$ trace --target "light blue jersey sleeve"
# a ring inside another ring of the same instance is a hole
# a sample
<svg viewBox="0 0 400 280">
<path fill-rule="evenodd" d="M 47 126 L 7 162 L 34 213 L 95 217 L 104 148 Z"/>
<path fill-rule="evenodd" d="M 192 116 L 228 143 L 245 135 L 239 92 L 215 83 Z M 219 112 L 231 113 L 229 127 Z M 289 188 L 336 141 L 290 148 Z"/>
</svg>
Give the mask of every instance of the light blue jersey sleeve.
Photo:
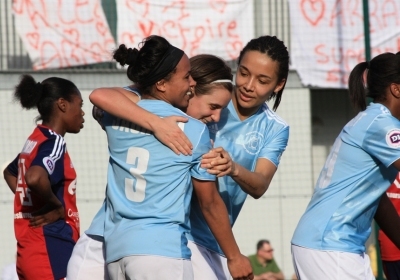
<svg viewBox="0 0 400 280">
<path fill-rule="evenodd" d="M 399 158 L 400 138 L 400 132 L 399 121 L 393 118 L 384 117 L 380 114 L 371 124 L 370 128 L 367 130 L 362 144 L 362 148 L 366 150 L 370 154 L 375 157 L 387 167 L 389 167 L 395 161 Z"/>
<path fill-rule="evenodd" d="M 277 167 L 278 167 L 281 157 L 287 146 L 289 137 L 289 126 L 285 126 L 280 130 L 272 137 L 270 142 L 262 148 L 259 154 L 258 158 L 265 158 L 269 160 Z"/>
</svg>

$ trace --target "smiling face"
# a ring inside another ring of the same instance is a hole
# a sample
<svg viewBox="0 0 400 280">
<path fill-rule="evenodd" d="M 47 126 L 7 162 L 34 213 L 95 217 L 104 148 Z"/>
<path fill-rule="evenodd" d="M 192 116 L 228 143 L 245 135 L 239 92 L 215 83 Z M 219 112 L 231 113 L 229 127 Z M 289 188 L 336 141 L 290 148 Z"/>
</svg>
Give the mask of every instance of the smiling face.
<svg viewBox="0 0 400 280">
<path fill-rule="evenodd" d="M 272 93 L 280 91 L 283 87 L 285 83 L 284 79 L 280 81 L 278 79 L 279 62 L 273 60 L 267 55 L 257 51 L 247 51 L 243 56 L 239 64 L 236 76 L 236 87 L 233 102 L 241 119 L 245 119 L 257 112 L 261 105 L 269 99 Z"/>
<path fill-rule="evenodd" d="M 215 122 L 219 121 L 222 109 L 226 107 L 229 102 L 231 98 L 231 93 L 225 88 L 221 86 L 216 86 L 210 90 L 207 94 L 199 95 L 195 95 L 190 99 L 188 109 L 187 107 L 186 113 L 194 118 L 198 119 L 204 123 Z"/>
<path fill-rule="evenodd" d="M 190 87 L 194 87 L 196 84 L 192 78 L 190 74 L 190 63 L 188 58 L 185 53 L 176 67 L 176 72 L 172 74 L 171 78 L 168 80 L 163 80 L 164 88 L 163 99 L 175 107 L 185 110 L 187 108 L 190 97 L 187 93 L 189 92 Z"/>
<path fill-rule="evenodd" d="M 65 125 L 66 123 L 66 132 L 71 133 L 78 133 L 83 127 L 84 119 L 83 117 L 85 114 L 82 108 L 83 104 L 83 101 L 80 93 L 79 90 L 77 94 L 75 94 L 71 95 L 71 101 L 66 103 L 69 105 L 67 107 Z"/>
</svg>

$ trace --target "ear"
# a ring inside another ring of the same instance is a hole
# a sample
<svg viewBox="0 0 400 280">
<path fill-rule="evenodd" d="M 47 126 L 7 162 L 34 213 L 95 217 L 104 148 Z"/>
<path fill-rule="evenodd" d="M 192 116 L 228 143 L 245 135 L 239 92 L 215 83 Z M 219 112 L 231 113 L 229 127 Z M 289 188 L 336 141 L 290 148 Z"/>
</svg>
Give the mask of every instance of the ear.
<svg viewBox="0 0 400 280">
<path fill-rule="evenodd" d="M 156 83 L 155 85 L 157 90 L 161 92 L 165 92 L 166 90 L 166 81 L 163 79 L 157 82 Z"/>
<path fill-rule="evenodd" d="M 398 100 L 400 97 L 400 84 L 392 83 L 390 86 L 390 90 L 393 96 L 395 96 Z"/>
<path fill-rule="evenodd" d="M 282 79 L 276 86 L 274 90 L 275 93 L 279 92 L 284 86 L 286 81 L 286 79 Z"/>
<path fill-rule="evenodd" d="M 68 101 L 63 98 L 59 98 L 56 103 L 58 108 L 60 108 L 58 109 L 64 113 L 67 111 L 68 103 Z"/>
</svg>

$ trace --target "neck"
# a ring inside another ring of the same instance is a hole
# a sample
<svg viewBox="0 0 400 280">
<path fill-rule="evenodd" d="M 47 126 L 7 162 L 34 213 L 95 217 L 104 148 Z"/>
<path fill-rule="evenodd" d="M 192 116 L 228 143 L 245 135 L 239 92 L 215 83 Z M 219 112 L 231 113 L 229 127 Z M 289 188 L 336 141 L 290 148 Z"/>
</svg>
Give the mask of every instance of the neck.
<svg viewBox="0 0 400 280">
<path fill-rule="evenodd" d="M 232 102 L 238 115 L 240 120 L 242 120 L 242 121 L 247 119 L 253 115 L 258 111 L 260 107 L 257 107 L 245 108 L 240 105 L 237 99 L 237 97 L 235 93 L 232 97 Z"/>
<path fill-rule="evenodd" d="M 66 133 L 65 128 L 62 127 L 62 125 L 56 122 L 51 122 L 52 121 L 48 122 L 42 122 L 42 125 L 47 127 L 49 128 L 58 134 L 64 137 L 65 133 Z"/>
<path fill-rule="evenodd" d="M 267 261 L 266 259 L 262 258 L 257 255 L 256 255 L 258 262 L 264 266 L 266 265 Z"/>
</svg>

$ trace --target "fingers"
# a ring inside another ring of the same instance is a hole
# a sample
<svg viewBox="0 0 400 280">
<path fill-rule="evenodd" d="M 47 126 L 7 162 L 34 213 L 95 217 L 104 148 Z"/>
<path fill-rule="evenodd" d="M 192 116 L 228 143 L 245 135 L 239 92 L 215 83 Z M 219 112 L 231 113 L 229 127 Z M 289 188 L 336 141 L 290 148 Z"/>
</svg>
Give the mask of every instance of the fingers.
<svg viewBox="0 0 400 280">
<path fill-rule="evenodd" d="M 175 145 L 176 149 L 180 152 L 185 155 L 191 155 L 192 153 L 192 148 L 193 148 L 189 140 L 186 137 L 187 141 L 185 141 L 185 139 L 180 138 L 182 139 L 178 139 L 177 143 Z"/>
<path fill-rule="evenodd" d="M 169 142 L 166 146 L 171 149 L 174 153 L 178 155 L 182 154 L 187 155 L 191 155 L 192 153 L 192 151 L 191 146 L 190 146 L 185 142 L 179 142 L 178 139 L 173 142 Z"/>
<path fill-rule="evenodd" d="M 176 122 L 182 122 L 186 123 L 188 120 L 188 118 L 181 116 L 169 116 L 171 117 L 167 117 Z"/>
<path fill-rule="evenodd" d="M 166 146 L 169 148 L 176 154 L 179 155 L 181 153 L 177 147 L 172 143 L 170 143 Z M 182 153 L 186 155 L 183 151 Z"/>
<path fill-rule="evenodd" d="M 188 120 L 187 118 L 180 116 L 173 116 L 164 118 L 162 123 L 157 126 L 157 130 L 154 130 L 156 138 L 163 143 L 175 153 L 179 155 L 179 154 L 190 155 L 192 154 L 193 145 L 185 134 L 182 130 L 177 124 L 177 122 L 187 122 Z"/>
<path fill-rule="evenodd" d="M 40 216 L 39 217 L 35 217 L 30 219 L 29 222 L 29 226 L 35 228 L 43 226 L 49 223 L 47 222 L 46 222 L 45 218 L 44 218 Z"/>
</svg>

